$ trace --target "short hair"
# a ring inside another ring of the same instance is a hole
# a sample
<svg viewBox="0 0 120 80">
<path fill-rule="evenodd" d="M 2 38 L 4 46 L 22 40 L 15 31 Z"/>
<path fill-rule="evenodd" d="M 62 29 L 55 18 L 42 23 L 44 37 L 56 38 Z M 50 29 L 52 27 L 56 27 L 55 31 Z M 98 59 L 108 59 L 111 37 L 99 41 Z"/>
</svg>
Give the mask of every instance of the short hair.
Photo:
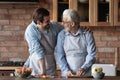
<svg viewBox="0 0 120 80">
<path fill-rule="evenodd" d="M 65 9 L 63 12 L 62 18 L 63 17 L 67 17 L 68 19 L 68 21 L 73 22 L 79 23 L 80 21 L 80 17 L 78 13 L 78 12 L 73 9 Z"/>
<path fill-rule="evenodd" d="M 33 20 L 37 25 L 37 21 L 43 22 L 44 16 L 49 16 L 50 14 L 48 10 L 44 8 L 39 8 L 35 9 L 35 10 L 33 14 Z"/>
</svg>

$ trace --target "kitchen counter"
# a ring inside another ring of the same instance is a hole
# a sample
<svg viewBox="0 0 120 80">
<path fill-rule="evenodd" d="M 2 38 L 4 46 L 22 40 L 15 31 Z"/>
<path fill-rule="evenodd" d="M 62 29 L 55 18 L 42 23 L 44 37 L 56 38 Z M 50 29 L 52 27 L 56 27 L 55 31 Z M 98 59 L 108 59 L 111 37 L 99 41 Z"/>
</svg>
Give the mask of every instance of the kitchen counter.
<svg viewBox="0 0 120 80">
<path fill-rule="evenodd" d="M 11 74 L 14 75 L 14 72 L 16 68 L 22 68 L 22 66 L 0 66 L 0 76 L 11 76 Z M 61 74 L 61 72 L 59 68 L 57 68 L 57 74 Z"/>
<path fill-rule="evenodd" d="M 22 78 L 14 77 L 2 76 L 4 77 L 0 77 L 0 80 L 42 80 L 44 79 L 36 78 L 32 78 L 26 79 L 28 78 Z M 44 80 L 97 80 L 92 78 L 87 78 L 83 77 L 85 78 L 48 78 Z M 115 77 L 117 76 L 108 76 L 110 77 L 105 77 L 101 80 L 120 80 L 120 76 Z"/>
<path fill-rule="evenodd" d="M 15 70 L 17 68 L 22 68 L 19 66 L 0 66 L 0 70 Z"/>
</svg>

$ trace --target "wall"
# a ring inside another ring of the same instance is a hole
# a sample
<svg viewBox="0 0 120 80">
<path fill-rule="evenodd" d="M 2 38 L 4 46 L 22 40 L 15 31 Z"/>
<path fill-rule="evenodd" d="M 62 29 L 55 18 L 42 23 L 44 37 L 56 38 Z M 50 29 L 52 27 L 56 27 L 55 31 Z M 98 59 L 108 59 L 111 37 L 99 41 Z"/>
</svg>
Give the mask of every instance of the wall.
<svg viewBox="0 0 120 80">
<path fill-rule="evenodd" d="M 35 8 L 38 7 L 43 7 L 47 8 L 52 14 L 51 9 L 51 7 L 49 7 L 50 3 L 49 2 L 45 2 L 45 0 L 42 0 L 44 1 L 36 4 L 32 4 L 24 3 L 25 4 L 15 3 L 16 4 L 11 3 L 7 4 L 8 3 L 0 3 L 0 61 L 25 61 L 29 54 L 28 52 L 28 48 L 25 40 L 24 39 L 24 32 L 28 24 L 31 23 L 32 18 L 32 14 Z M 51 17 L 52 19 L 52 16 Z"/>
<path fill-rule="evenodd" d="M 119 50 L 120 44 L 120 26 L 117 27 L 113 26 L 106 26 L 108 27 L 104 26 L 102 27 L 100 26 L 96 27 L 91 27 L 91 30 L 93 30 L 93 33 L 94 35 L 97 48 L 97 63 L 110 63 L 115 64 L 116 60 L 115 62 L 116 54 L 117 52 L 118 54 L 118 56 L 116 57 L 120 58 L 120 48 Z M 118 60 L 118 61 L 120 65 L 120 60 Z"/>
<path fill-rule="evenodd" d="M 0 4 L 0 61 L 8 61 L 12 60 L 17 61 L 25 61 L 29 54 L 28 51 L 27 45 L 25 41 L 24 40 L 24 32 L 27 26 L 31 21 L 31 17 L 34 10 L 38 6 L 47 8 L 51 13 L 51 20 L 52 18 L 52 0 L 42 0 L 45 2 L 41 2 L 38 4 L 4 4 Z M 109 27 L 102 27 L 98 26 L 100 27 L 90 27 L 94 34 L 97 47 L 97 63 L 110 63 L 114 64 L 115 60 L 115 48 L 120 48 L 120 27 L 113 27 L 115 26 Z M 119 52 L 118 50 L 119 54 L 120 54 L 120 49 Z M 120 65 L 120 61 L 119 59 L 119 63 Z M 120 59 L 120 56 L 119 57 Z"/>
</svg>

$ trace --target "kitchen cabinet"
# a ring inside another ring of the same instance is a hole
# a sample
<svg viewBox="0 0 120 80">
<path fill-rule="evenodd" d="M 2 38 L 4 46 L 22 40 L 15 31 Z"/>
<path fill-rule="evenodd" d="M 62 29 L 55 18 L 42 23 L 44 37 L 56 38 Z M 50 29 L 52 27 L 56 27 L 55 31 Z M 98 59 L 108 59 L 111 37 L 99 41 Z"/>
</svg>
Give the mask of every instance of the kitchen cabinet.
<svg viewBox="0 0 120 80">
<path fill-rule="evenodd" d="M 118 18 L 118 14 L 120 13 L 120 4 L 119 0 L 53 0 L 53 20 L 59 22 L 63 21 L 62 20 L 62 14 L 63 10 L 67 9 L 68 8 L 77 10 L 80 16 L 80 22 L 81 20 L 80 25 L 83 26 L 113 26 L 119 23 L 120 24 L 119 22 L 120 20 L 119 21 L 120 18 Z M 116 16 L 117 18 L 117 19 L 115 18 Z M 117 14 L 116 12 L 117 10 Z"/>
<path fill-rule="evenodd" d="M 113 17 L 115 16 L 113 14 L 114 10 L 113 12 L 114 8 L 113 9 L 114 5 L 113 2 L 116 0 L 94 0 L 94 4 L 95 2 L 94 7 L 95 10 L 94 11 L 95 15 L 94 16 L 95 24 L 93 25 L 98 26 L 113 26 L 113 21 L 114 21 Z"/>
<path fill-rule="evenodd" d="M 93 3 L 94 5 L 94 0 L 75 0 L 77 1 L 77 5 L 76 9 L 78 12 L 80 16 L 80 25 L 83 26 L 93 26 L 95 21 L 94 20 L 93 15 L 94 17 L 94 7 Z"/>
<path fill-rule="evenodd" d="M 114 25 L 116 26 L 120 26 L 120 0 L 114 0 Z"/>
</svg>

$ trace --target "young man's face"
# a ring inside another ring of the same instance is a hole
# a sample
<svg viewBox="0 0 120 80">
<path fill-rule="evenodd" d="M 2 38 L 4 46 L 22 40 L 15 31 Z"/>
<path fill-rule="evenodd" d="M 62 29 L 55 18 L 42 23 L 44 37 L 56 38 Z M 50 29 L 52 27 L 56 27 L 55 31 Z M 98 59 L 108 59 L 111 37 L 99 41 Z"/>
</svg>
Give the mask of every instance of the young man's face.
<svg viewBox="0 0 120 80">
<path fill-rule="evenodd" d="M 50 23 L 50 17 L 49 16 L 45 16 L 43 22 L 38 21 L 37 24 L 38 27 L 42 30 L 44 30 L 50 27 L 49 25 Z"/>
</svg>

